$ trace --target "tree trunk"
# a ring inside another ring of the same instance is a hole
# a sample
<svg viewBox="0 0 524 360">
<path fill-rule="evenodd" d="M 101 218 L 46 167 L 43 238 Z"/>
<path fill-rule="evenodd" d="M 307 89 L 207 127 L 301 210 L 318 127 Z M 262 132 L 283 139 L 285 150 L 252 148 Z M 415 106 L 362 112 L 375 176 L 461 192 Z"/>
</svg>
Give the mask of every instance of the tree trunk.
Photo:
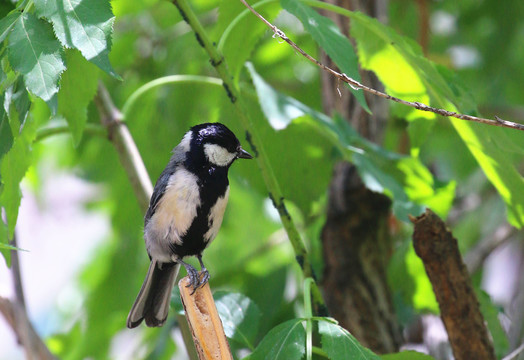
<svg viewBox="0 0 524 360">
<path fill-rule="evenodd" d="M 323 277 L 324 296 L 330 313 L 364 345 L 378 353 L 397 352 L 402 341 L 401 332 L 392 305 L 390 291 L 387 284 L 386 268 L 392 248 L 388 227 L 391 202 L 387 196 L 369 191 L 362 182 L 354 166 L 344 162 L 336 165 L 330 187 L 326 222 L 322 232 L 323 253 L 325 266 Z M 366 98 L 373 115 L 371 116 L 360 107 L 345 85 L 340 83 L 328 73 L 322 73 L 324 111 L 329 114 L 336 112 L 345 117 L 360 134 L 372 141 L 380 144 L 387 117 L 387 106 L 382 99 L 375 97 Z M 358 10 L 383 20 L 387 3 L 382 0 L 367 1 L 329 0 L 326 1 L 352 10 Z M 349 26 L 348 19 L 332 13 L 326 13 L 339 27 L 342 31 L 348 33 Z M 379 90 L 381 86 L 373 73 L 361 72 L 363 82 Z M 324 54 L 321 61 L 331 67 L 336 68 L 335 64 Z"/>
</svg>

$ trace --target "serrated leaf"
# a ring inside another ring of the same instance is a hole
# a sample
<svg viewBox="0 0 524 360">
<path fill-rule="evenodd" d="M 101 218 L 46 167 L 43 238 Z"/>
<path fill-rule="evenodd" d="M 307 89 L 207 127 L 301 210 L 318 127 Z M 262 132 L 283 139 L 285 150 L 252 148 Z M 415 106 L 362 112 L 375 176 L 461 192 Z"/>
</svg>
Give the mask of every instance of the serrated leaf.
<svg viewBox="0 0 524 360">
<path fill-rule="evenodd" d="M 58 113 L 63 116 L 69 124 L 75 145 L 80 142 L 87 119 L 87 106 L 96 94 L 98 81 L 98 69 L 82 57 L 79 52 L 73 50 L 65 51 L 68 68 L 62 76 L 61 83 L 61 88 L 58 94 Z M 82 83 L 82 87 L 77 85 Z"/>
<path fill-rule="evenodd" d="M 361 345 L 349 332 L 340 326 L 331 322 L 321 320 L 319 323 L 319 332 L 321 336 L 322 349 L 327 353 L 330 359 L 335 360 L 341 359 L 364 360 L 380 360 L 379 356 L 375 354 L 370 350 Z"/>
<path fill-rule="evenodd" d="M 244 295 L 236 293 L 217 292 L 214 295 L 216 307 L 223 325 L 226 336 L 231 339 L 252 350 L 254 349 L 254 344 L 255 338 L 258 332 L 258 326 L 261 314 L 256 304 L 250 299 Z"/>
<path fill-rule="evenodd" d="M 218 12 L 218 18 L 217 31 L 222 37 L 219 42 L 219 49 L 227 60 L 228 68 L 236 82 L 238 79 L 238 75 L 242 67 L 253 51 L 258 41 L 267 31 L 267 26 L 260 21 L 254 21 L 251 16 L 245 16 L 240 21 L 236 22 L 240 14 L 246 10 L 245 6 L 239 1 L 221 1 Z M 280 10 L 277 4 L 268 4 L 259 10 L 263 16 L 270 19 L 276 17 Z M 228 28 L 232 24 L 235 28 Z M 228 29 L 227 33 L 223 32 Z"/>
<path fill-rule="evenodd" d="M 436 182 L 427 168 L 416 158 L 401 155 L 390 152 L 363 138 L 342 119 L 336 116 L 332 119 L 326 115 L 318 112 L 301 103 L 297 100 L 275 91 L 257 74 L 252 64 L 248 64 L 248 68 L 254 83 L 262 110 L 271 125 L 278 130 L 282 129 L 289 125 L 294 118 L 311 119 L 315 124 L 319 134 L 321 134 L 340 150 L 344 158 L 357 166 L 359 173 L 367 187 L 374 191 L 385 193 L 394 199 L 393 212 L 400 218 L 407 221 L 409 214 L 416 215 L 423 211 L 421 204 L 430 205 L 440 216 L 444 216 L 449 211 L 454 195 L 454 183 L 441 185 Z"/>
<path fill-rule="evenodd" d="M 321 15 L 305 4 L 296 0 L 281 0 L 282 7 L 298 18 L 302 23 L 307 32 L 310 34 L 315 41 L 335 63 L 341 71 L 350 77 L 360 82 L 361 80 L 358 70 L 358 61 L 357 56 L 349 39 L 343 35 L 331 19 Z M 346 85 L 355 97 L 361 106 L 369 113 L 371 113 L 364 96 L 364 91 L 354 89 Z"/>
<path fill-rule="evenodd" d="M 4 208 L 7 222 L 8 232 L 8 238 L 12 238 L 17 220 L 19 207 L 21 199 L 21 194 L 19 185 L 31 163 L 32 158 L 31 153 L 31 149 L 32 143 L 36 135 L 36 126 L 34 121 L 27 120 L 20 134 L 15 139 L 12 147 L 3 158 L 0 165 L 0 172 L 3 185 L 0 197 L 0 207 Z"/>
<path fill-rule="evenodd" d="M 301 319 L 292 319 L 281 324 L 270 330 L 260 343 L 255 350 L 247 359 L 252 360 L 263 360 L 267 359 L 278 360 L 301 359 L 305 352 L 305 332 Z"/>
<path fill-rule="evenodd" d="M 37 16 L 49 19 L 52 23 L 56 36 L 60 41 L 64 47 L 78 49 L 84 57 L 115 78 L 121 79 L 119 75 L 114 71 L 109 61 L 108 55 L 111 48 L 111 37 L 113 29 L 114 16 L 111 9 L 109 0 L 34 0 L 37 11 Z"/>
<path fill-rule="evenodd" d="M 36 18 L 32 13 L 24 13 L 16 23 L 11 32 L 9 37 L 8 54 L 10 63 L 13 68 L 23 74 L 25 84 L 28 90 L 45 101 L 50 100 L 58 91 L 58 82 L 61 74 L 65 69 L 62 49 L 59 42 L 55 38 L 50 25 L 44 21 Z"/>
<path fill-rule="evenodd" d="M 402 352 L 391 354 L 382 355 L 380 356 L 382 360 L 435 360 L 432 356 L 414 351 L 402 351 Z"/>
<path fill-rule="evenodd" d="M 16 11 L 11 11 L 7 16 L 1 19 L 0 20 L 0 43 L 3 42 L 10 33 L 10 32 L 15 25 L 18 19 L 22 16 L 22 12 L 17 11 L 15 10 Z"/>
</svg>

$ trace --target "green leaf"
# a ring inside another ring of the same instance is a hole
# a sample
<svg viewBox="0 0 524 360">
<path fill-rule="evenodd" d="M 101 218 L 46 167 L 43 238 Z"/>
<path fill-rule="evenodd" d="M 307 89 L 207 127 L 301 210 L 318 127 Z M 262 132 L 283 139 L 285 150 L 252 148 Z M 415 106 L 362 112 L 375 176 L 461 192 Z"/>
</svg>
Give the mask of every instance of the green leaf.
<svg viewBox="0 0 524 360">
<path fill-rule="evenodd" d="M 62 49 L 59 43 L 54 36 L 51 26 L 43 20 L 37 19 L 32 13 L 24 13 L 16 23 L 9 37 L 9 61 L 13 68 L 23 74 L 25 84 L 29 91 L 46 101 L 50 100 L 58 91 L 58 82 L 61 74 L 65 69 Z"/>
<path fill-rule="evenodd" d="M 78 49 L 84 57 L 115 78 L 121 79 L 119 75 L 114 71 L 109 61 L 108 55 L 111 48 L 111 37 L 113 29 L 114 17 L 108 0 L 34 0 L 37 11 L 37 16 L 49 19 L 52 23 L 56 35 L 64 47 Z"/>
<path fill-rule="evenodd" d="M 13 135 L 10 126 L 8 117 L 3 106 L 5 98 L 5 94 L 1 94 L 0 97 L 0 164 L 4 155 L 8 152 L 11 147 L 13 143 Z"/>
<path fill-rule="evenodd" d="M 480 309 L 489 329 L 493 342 L 497 358 L 501 358 L 509 351 L 509 341 L 505 331 L 503 329 L 499 319 L 500 310 L 494 305 L 489 295 L 484 291 L 476 289 L 476 294 L 479 300 Z"/>
<path fill-rule="evenodd" d="M 277 92 L 268 85 L 256 72 L 251 63 L 247 65 L 254 83 L 262 110 L 271 125 L 278 130 L 282 129 L 289 125 L 294 118 L 310 119 L 315 125 L 318 132 L 339 149 L 346 160 L 354 163 L 367 187 L 374 191 L 385 193 L 394 199 L 393 210 L 398 217 L 407 221 L 409 214 L 416 215 L 423 211 L 421 204 L 428 205 L 441 216 L 445 216 L 449 210 L 454 196 L 454 183 L 446 184 L 440 184 L 434 180 L 428 169 L 416 158 L 396 154 L 381 148 L 363 138 L 342 119 L 338 117 L 331 118 L 308 107 L 297 100 Z"/>
<path fill-rule="evenodd" d="M 475 107 L 471 98 L 448 72 L 432 63 L 424 57 L 419 46 L 376 20 L 359 13 L 350 13 L 352 22 L 351 33 L 357 42 L 359 59 L 363 68 L 374 71 L 383 84 L 389 94 L 408 100 L 424 102 L 436 107 L 454 111 L 458 108 L 465 113 L 475 112 Z M 494 140 L 499 133 L 511 131 L 507 129 L 494 129 L 487 126 L 456 119 L 450 119 L 452 124 L 490 181 L 506 203 L 509 223 L 519 228 L 524 226 L 524 179 L 507 155 L 506 146 L 499 147 L 500 140 Z M 410 129 L 411 140 L 414 145 L 414 154 L 418 153 L 418 147 L 430 132 L 435 118 L 433 114 L 394 104 L 395 109 L 404 113 L 404 117 L 409 121 L 420 121 L 416 127 Z M 508 145 L 512 147 L 514 141 Z"/>
<path fill-rule="evenodd" d="M 336 360 L 341 359 L 364 360 L 380 360 L 379 356 L 375 354 L 370 350 L 361 345 L 349 332 L 340 326 L 329 321 L 321 320 L 318 325 L 321 338 L 322 348 L 328 355 L 330 359 Z"/>
<path fill-rule="evenodd" d="M 16 11 L 11 11 L 7 16 L 1 19 L 0 20 L 0 43 L 3 42 L 10 33 L 10 32 L 15 25 L 18 19 L 22 16 L 22 12 L 17 11 L 15 10 Z"/>
<path fill-rule="evenodd" d="M 281 324 L 270 330 L 260 343 L 255 350 L 247 359 L 252 360 L 263 360 L 267 359 L 278 360 L 301 359 L 305 352 L 305 332 L 301 319 L 292 319 Z"/>
<path fill-rule="evenodd" d="M 414 351 L 402 351 L 402 352 L 391 354 L 382 355 L 379 357 L 383 360 L 435 360 L 432 356 Z"/>
<path fill-rule="evenodd" d="M 80 141 L 87 121 L 87 106 L 96 94 L 98 81 L 98 69 L 88 62 L 76 51 L 67 50 L 66 57 L 68 67 L 62 76 L 61 84 L 61 88 L 58 94 L 58 113 L 64 116 L 70 127 L 74 142 L 77 146 Z M 82 83 L 82 87 L 77 85 Z"/>
<path fill-rule="evenodd" d="M 394 253 L 388 265 L 388 283 L 394 291 L 395 298 L 401 300 L 402 304 L 396 304 L 399 305 L 406 304 L 411 308 L 415 309 L 417 313 L 425 312 L 429 311 L 436 314 L 439 314 L 439 307 L 435 297 L 431 283 L 426 273 L 422 261 L 415 253 L 411 239 L 406 239 Z M 401 319 L 406 323 L 410 319 Z"/>
<path fill-rule="evenodd" d="M 324 17 L 308 6 L 301 2 L 296 0 L 281 0 L 282 6 L 289 12 L 297 17 L 302 23 L 305 29 L 312 37 L 315 41 L 337 65 L 341 71 L 357 81 L 361 81 L 360 75 L 358 71 L 358 59 L 351 43 L 347 37 L 343 35 L 331 19 Z M 350 87 L 346 84 L 361 106 L 369 113 L 371 112 L 366 102 L 363 91 L 354 89 Z"/>
<path fill-rule="evenodd" d="M 497 147 L 492 138 L 493 135 L 491 129 L 484 125 L 475 124 L 471 124 L 461 120 L 453 119 L 451 121 L 457 131 L 462 138 L 477 161 L 482 168 L 486 176 L 497 190 L 506 204 L 508 222 L 515 227 L 520 228 L 524 225 L 524 193 L 522 190 L 524 187 L 524 179 L 511 161 L 506 151 Z"/>
<path fill-rule="evenodd" d="M 260 21 L 254 21 L 252 14 L 244 12 L 248 9 L 239 1 L 220 1 L 219 12 L 217 27 L 217 33 L 220 34 L 221 38 L 218 44 L 218 48 L 226 58 L 229 70 L 235 80 L 238 80 L 238 75 L 245 62 L 251 55 L 258 41 L 267 31 L 267 26 Z M 259 10 L 263 16 L 269 19 L 276 17 L 280 10 L 277 4 L 268 4 Z"/>
<path fill-rule="evenodd" d="M 242 345 L 252 350 L 254 349 L 254 343 L 258 330 L 258 326 L 261 315 L 257 305 L 249 298 L 241 294 L 235 293 L 218 292 L 214 294 L 215 303 L 227 337 L 236 341 Z"/>
<path fill-rule="evenodd" d="M 12 147 L 3 158 L 0 165 L 0 172 L 3 185 L 0 195 L 0 207 L 4 207 L 7 223 L 9 239 L 13 237 L 15 225 L 17 221 L 19 207 L 21 199 L 21 194 L 19 185 L 31 163 L 32 143 L 36 135 L 36 127 L 35 122 L 28 118 L 21 132 L 15 139 Z"/>
</svg>

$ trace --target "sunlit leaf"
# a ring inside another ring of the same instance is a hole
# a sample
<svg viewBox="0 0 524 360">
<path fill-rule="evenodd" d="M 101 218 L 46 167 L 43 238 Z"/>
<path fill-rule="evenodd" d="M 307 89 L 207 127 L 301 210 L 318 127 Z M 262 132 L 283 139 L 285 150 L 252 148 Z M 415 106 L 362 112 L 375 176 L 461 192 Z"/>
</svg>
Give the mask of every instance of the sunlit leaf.
<svg viewBox="0 0 524 360">
<path fill-rule="evenodd" d="M 267 359 L 278 360 L 301 359 L 305 352 L 305 332 L 301 319 L 292 319 L 281 324 L 269 331 L 251 355 L 245 358 L 251 360 L 263 360 Z"/>
<path fill-rule="evenodd" d="M 84 57 L 112 76 L 118 79 L 120 78 L 113 69 L 109 61 L 108 55 L 111 48 L 111 38 L 113 27 L 114 17 L 111 10 L 110 2 L 106 0 L 34 0 L 38 16 L 47 18 L 52 22 L 54 31 L 57 37 L 64 47 L 78 49 Z"/>
<path fill-rule="evenodd" d="M 301 2 L 296 0 L 281 0 L 282 6 L 289 12 L 297 17 L 302 23 L 307 32 L 310 34 L 315 41 L 337 65 L 341 71 L 350 77 L 360 82 L 361 80 L 358 70 L 358 60 L 352 45 L 347 37 L 343 35 L 331 19 L 324 17 L 308 6 Z M 354 89 L 349 87 L 350 90 L 360 104 L 367 112 L 371 112 L 365 100 L 363 91 Z"/>
<path fill-rule="evenodd" d="M 13 28 L 9 37 L 9 60 L 12 67 L 24 75 L 25 84 L 29 91 L 46 101 L 50 100 L 58 91 L 58 82 L 61 74 L 65 69 L 62 48 L 54 36 L 51 26 L 43 20 L 37 19 L 32 13 L 24 13 L 16 23 Z"/>
<path fill-rule="evenodd" d="M 277 92 L 266 83 L 256 72 L 252 65 L 248 63 L 248 68 L 251 74 L 258 96 L 261 107 L 270 124 L 277 130 L 285 128 L 294 119 L 298 117 L 311 119 L 315 124 L 319 134 L 321 134 L 340 150 L 345 159 L 354 163 L 367 187 L 374 191 L 385 193 L 394 199 L 393 210 L 398 217 L 407 220 L 408 214 L 416 215 L 423 211 L 422 204 L 431 206 L 434 211 L 443 217 L 449 211 L 454 195 L 454 184 L 440 184 L 436 182 L 427 168 L 416 158 L 396 154 L 383 149 L 363 138 L 342 119 L 336 116 L 333 119 L 306 106 L 295 99 Z"/>
<path fill-rule="evenodd" d="M 447 72 L 437 67 L 423 56 L 419 46 L 376 20 L 359 13 L 352 13 L 351 34 L 356 38 L 360 64 L 365 68 L 375 72 L 390 94 L 408 100 L 426 102 L 433 106 L 453 111 L 459 109 L 467 113 L 475 112 L 475 108 L 469 96 Z M 524 179 L 506 155 L 506 148 L 497 146 L 501 142 L 492 140 L 501 130 L 492 131 L 485 125 L 474 124 L 461 120 L 451 119 L 451 122 L 490 181 L 507 204 L 508 222 L 517 227 L 522 227 L 524 223 Z M 417 126 L 418 130 L 411 129 L 410 133 L 413 143 L 417 147 L 432 128 L 432 121 L 422 122 L 434 118 L 433 114 L 425 114 L 412 108 L 403 107 L 406 119 L 423 119 Z"/>
<path fill-rule="evenodd" d="M 258 330 L 258 326 L 261 315 L 257 305 L 250 299 L 242 294 L 219 292 L 214 294 L 216 307 L 223 325 L 226 336 L 231 339 L 250 349 L 254 350 L 254 343 Z"/>
<path fill-rule="evenodd" d="M 338 359 L 371 360 L 379 360 L 380 357 L 360 344 L 353 335 L 340 326 L 331 322 L 322 320 L 318 322 L 318 329 L 321 336 L 322 349 L 328 354 L 329 358 L 334 360 Z"/>
</svg>

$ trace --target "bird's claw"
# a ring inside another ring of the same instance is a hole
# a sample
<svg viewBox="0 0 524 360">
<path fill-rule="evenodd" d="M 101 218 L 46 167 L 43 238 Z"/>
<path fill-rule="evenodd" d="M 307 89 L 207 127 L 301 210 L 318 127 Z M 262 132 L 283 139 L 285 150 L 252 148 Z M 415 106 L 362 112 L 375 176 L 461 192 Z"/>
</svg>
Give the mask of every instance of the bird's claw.
<svg viewBox="0 0 524 360">
<path fill-rule="evenodd" d="M 195 293 L 198 288 L 202 288 L 209 281 L 210 275 L 206 268 L 203 270 L 199 272 L 195 270 L 188 273 L 189 279 L 190 280 L 186 287 L 192 287 L 193 291 L 191 293 L 192 296 Z"/>
</svg>

